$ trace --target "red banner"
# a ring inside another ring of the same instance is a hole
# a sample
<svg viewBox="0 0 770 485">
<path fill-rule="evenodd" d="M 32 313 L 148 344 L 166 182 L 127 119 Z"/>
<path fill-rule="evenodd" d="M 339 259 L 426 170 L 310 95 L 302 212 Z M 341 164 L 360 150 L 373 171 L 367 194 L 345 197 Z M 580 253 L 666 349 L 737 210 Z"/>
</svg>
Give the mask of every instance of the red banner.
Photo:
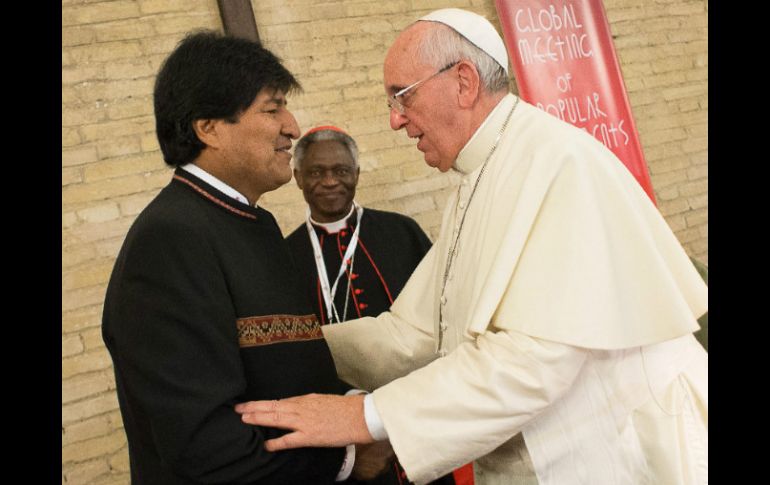
<svg viewBox="0 0 770 485">
<path fill-rule="evenodd" d="M 624 84 L 603 5 L 601 0 L 494 0 L 521 98 L 543 110 L 590 133 L 615 153 L 635 177 L 655 204 L 655 199 Z"/>
</svg>

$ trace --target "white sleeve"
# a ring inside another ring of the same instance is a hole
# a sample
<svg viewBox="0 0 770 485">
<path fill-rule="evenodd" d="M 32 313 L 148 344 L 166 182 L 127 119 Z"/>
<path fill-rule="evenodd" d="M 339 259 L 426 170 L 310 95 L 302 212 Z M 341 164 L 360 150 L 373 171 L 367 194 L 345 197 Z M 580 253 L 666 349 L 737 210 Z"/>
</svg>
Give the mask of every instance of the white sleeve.
<svg viewBox="0 0 770 485">
<path fill-rule="evenodd" d="M 571 386 L 588 354 L 588 350 L 563 344 L 538 339 L 513 331 L 488 331 L 473 341 L 462 344 L 450 354 L 375 391 L 372 396 L 397 457 L 412 481 L 420 483 L 429 481 L 492 451 L 521 431 L 522 427 L 565 393 Z"/>
</svg>

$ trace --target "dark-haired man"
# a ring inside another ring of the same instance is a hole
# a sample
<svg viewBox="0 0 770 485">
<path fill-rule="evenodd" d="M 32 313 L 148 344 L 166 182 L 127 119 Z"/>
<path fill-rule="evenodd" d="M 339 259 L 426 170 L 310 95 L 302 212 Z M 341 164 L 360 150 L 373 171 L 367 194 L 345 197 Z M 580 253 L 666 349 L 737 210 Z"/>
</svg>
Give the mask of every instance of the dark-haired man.
<svg viewBox="0 0 770 485">
<path fill-rule="evenodd" d="M 244 424 L 232 406 L 245 399 L 275 399 L 310 392 L 339 393 L 343 390 L 317 321 L 300 290 L 285 242 L 272 214 L 257 205 L 260 196 L 290 181 L 291 141 L 300 135 L 295 118 L 287 109 L 286 96 L 300 85 L 271 52 L 250 41 L 203 32 L 187 36 L 164 62 L 156 80 L 154 98 L 157 134 L 166 164 L 176 168 L 171 181 L 141 213 L 129 231 L 116 262 L 105 299 L 102 334 L 113 359 L 119 401 L 128 440 L 132 485 L 183 485 L 210 483 L 299 484 L 330 484 L 348 477 L 355 453 L 350 447 L 311 449 L 273 453 L 264 450 L 264 441 L 283 432 Z"/>
</svg>

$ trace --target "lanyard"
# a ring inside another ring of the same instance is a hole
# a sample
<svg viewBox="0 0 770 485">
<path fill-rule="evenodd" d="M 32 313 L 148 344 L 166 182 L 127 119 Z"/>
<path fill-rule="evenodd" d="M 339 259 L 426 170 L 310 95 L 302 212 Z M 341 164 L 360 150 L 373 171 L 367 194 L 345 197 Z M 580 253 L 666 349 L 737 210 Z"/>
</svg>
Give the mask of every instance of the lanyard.
<svg viewBox="0 0 770 485">
<path fill-rule="evenodd" d="M 339 317 L 334 306 L 334 299 L 340 278 L 344 273 L 354 254 L 357 246 L 361 224 L 363 208 L 354 202 L 357 215 L 357 220 L 356 227 L 350 242 L 342 260 L 339 270 L 332 286 L 330 285 L 325 263 L 319 241 L 316 233 L 310 221 L 310 210 L 308 206 L 307 212 L 306 225 L 313 250 L 317 271 L 329 321 L 332 322 L 333 315 L 336 315 L 338 323 L 340 321 Z"/>
</svg>

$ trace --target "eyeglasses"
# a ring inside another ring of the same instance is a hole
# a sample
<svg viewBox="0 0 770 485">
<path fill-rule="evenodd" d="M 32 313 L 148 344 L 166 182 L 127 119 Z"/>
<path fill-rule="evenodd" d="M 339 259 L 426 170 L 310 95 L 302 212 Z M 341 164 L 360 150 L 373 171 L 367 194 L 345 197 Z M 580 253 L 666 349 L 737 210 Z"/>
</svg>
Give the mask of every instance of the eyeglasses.
<svg viewBox="0 0 770 485">
<path fill-rule="evenodd" d="M 402 116 L 405 112 L 405 107 L 402 101 L 404 97 L 410 90 L 413 91 L 417 86 L 446 71 L 457 65 L 461 61 L 455 61 L 442 68 L 435 73 L 412 84 L 400 90 L 392 95 L 388 96 L 388 106 L 389 110 L 396 109 Z"/>
</svg>

